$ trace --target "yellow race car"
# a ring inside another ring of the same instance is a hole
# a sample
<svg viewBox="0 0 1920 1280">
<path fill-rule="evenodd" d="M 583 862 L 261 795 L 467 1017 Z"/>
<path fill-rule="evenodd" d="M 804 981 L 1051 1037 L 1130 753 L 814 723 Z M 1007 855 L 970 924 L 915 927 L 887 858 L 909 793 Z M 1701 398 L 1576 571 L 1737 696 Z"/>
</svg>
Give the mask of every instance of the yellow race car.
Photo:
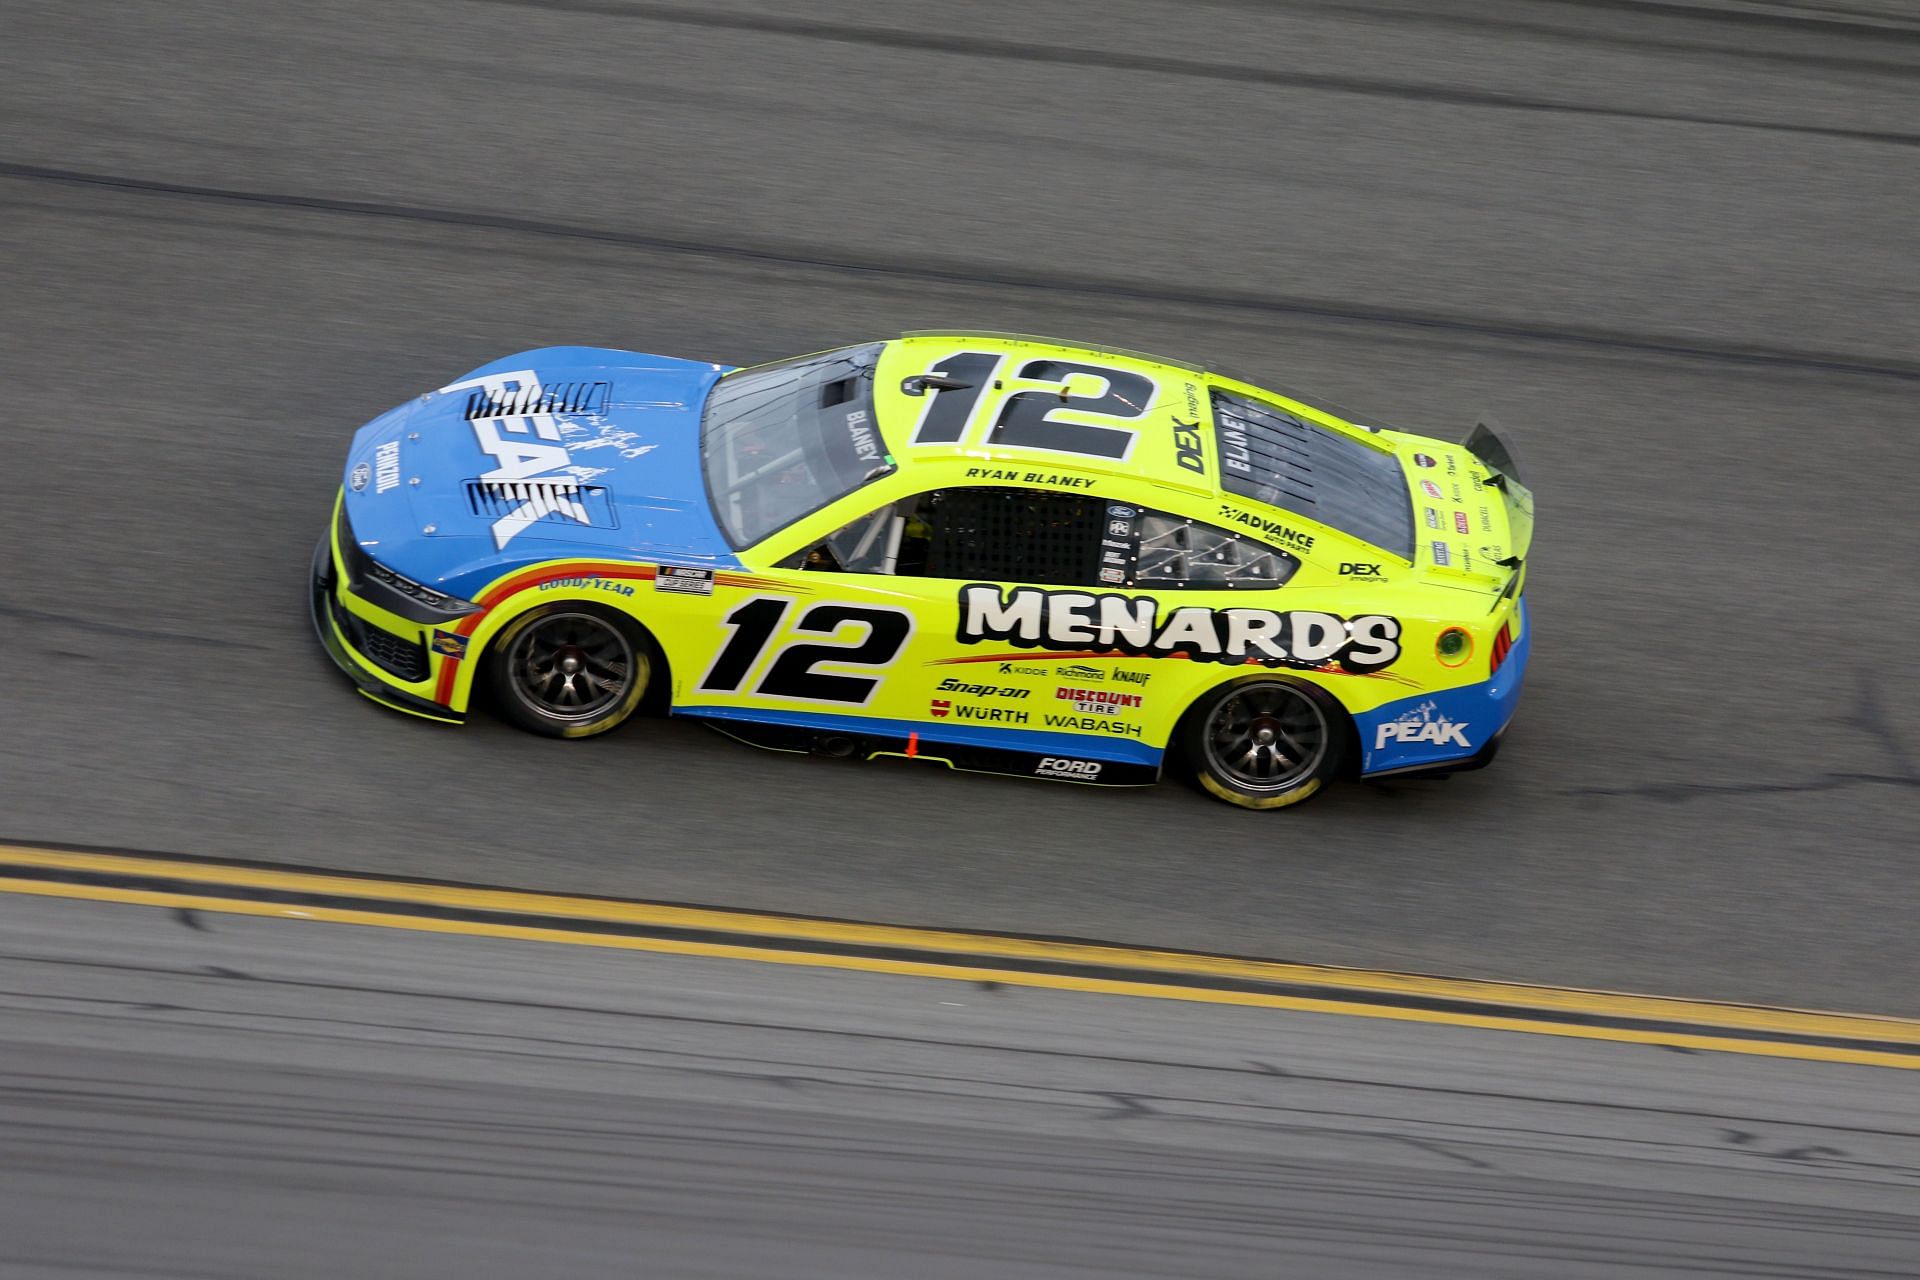
<svg viewBox="0 0 1920 1280">
<path fill-rule="evenodd" d="M 1214 370 L 1130 352 L 1007 334 L 923 332 L 746 369 L 593 347 L 538 349 L 492 363 L 375 419 L 356 434 L 312 577 L 313 620 L 326 650 L 366 696 L 401 711 L 458 723 L 479 693 L 508 721 L 557 738 L 600 735 L 645 708 L 698 718 L 753 744 L 782 750 L 934 761 L 955 768 L 1106 785 L 1151 784 L 1170 765 L 1219 798 L 1250 809 L 1291 806 L 1340 775 L 1442 774 L 1485 765 L 1514 713 L 1530 646 L 1523 597 L 1533 504 L 1501 439 L 1481 426 L 1461 445 L 1359 424 Z"/>
</svg>

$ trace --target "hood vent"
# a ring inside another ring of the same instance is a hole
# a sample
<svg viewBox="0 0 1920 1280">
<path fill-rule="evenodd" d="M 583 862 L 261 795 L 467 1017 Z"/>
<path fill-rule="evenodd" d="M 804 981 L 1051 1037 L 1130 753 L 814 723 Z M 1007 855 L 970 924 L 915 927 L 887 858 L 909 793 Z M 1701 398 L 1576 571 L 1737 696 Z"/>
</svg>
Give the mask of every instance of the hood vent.
<svg viewBox="0 0 1920 1280">
<path fill-rule="evenodd" d="M 603 486 L 550 478 L 515 481 L 468 480 L 464 488 L 472 514 L 492 522 L 512 516 L 529 522 L 611 529 L 619 527 L 609 489 Z"/>
<path fill-rule="evenodd" d="M 551 414 L 596 413 L 603 411 L 610 397 L 611 383 L 603 381 L 578 381 L 538 385 L 497 393 L 481 390 L 471 391 L 466 402 L 465 419 L 472 420 Z"/>
</svg>

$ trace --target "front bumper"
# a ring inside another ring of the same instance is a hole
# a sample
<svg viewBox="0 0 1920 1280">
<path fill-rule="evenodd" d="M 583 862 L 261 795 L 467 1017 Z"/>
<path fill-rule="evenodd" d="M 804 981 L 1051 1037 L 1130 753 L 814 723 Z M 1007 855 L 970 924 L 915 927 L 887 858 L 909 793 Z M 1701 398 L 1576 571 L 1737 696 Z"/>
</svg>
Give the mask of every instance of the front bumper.
<svg viewBox="0 0 1920 1280">
<path fill-rule="evenodd" d="M 332 532 L 321 536 L 313 556 L 309 594 L 310 617 L 321 644 L 331 659 L 363 695 L 392 709 L 447 723 L 463 723 L 465 715 L 393 683 L 379 673 L 379 664 L 370 656 L 352 649 L 348 632 L 357 628 L 338 598 L 339 575 L 335 561 Z M 433 660 L 423 654 L 427 674 L 431 672 Z"/>
</svg>

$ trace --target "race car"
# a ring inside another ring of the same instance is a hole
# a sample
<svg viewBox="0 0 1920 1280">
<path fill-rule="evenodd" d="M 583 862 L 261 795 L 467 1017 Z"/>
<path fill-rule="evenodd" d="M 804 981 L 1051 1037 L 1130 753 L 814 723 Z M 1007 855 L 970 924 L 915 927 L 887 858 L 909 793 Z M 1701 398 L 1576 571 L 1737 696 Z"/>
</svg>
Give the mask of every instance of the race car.
<svg viewBox="0 0 1920 1280">
<path fill-rule="evenodd" d="M 481 698 L 510 723 L 559 739 L 598 736 L 645 710 L 698 718 L 750 744 L 786 751 L 930 761 L 953 768 L 1100 785 L 1146 785 L 1175 770 L 1221 800 L 1253 810 L 1293 806 L 1340 776 L 1441 775 L 1487 764 L 1515 710 L 1530 647 L 1523 594 L 1534 507 L 1501 437 L 1480 426 L 1461 444 L 1358 423 L 1217 370 L 1107 347 L 982 332 L 918 332 L 750 368 L 582 346 L 531 350 L 481 367 L 371 421 L 355 435 L 311 576 L 312 617 L 325 649 L 365 696 L 399 711 L 457 724 Z"/>
</svg>

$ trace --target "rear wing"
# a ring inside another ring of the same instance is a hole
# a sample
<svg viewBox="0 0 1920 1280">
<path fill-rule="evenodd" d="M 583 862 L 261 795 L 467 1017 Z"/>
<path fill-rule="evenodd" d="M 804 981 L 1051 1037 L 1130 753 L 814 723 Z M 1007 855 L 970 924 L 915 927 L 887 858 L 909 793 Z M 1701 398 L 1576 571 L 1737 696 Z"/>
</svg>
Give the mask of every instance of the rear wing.
<svg viewBox="0 0 1920 1280">
<path fill-rule="evenodd" d="M 1462 445 L 1493 473 L 1486 483 L 1502 491 L 1507 512 L 1512 546 L 1507 554 L 1515 560 L 1524 559 L 1530 547 L 1534 528 L 1534 501 L 1532 493 L 1521 482 L 1520 474 L 1505 440 L 1483 421 L 1475 426 Z"/>
</svg>

